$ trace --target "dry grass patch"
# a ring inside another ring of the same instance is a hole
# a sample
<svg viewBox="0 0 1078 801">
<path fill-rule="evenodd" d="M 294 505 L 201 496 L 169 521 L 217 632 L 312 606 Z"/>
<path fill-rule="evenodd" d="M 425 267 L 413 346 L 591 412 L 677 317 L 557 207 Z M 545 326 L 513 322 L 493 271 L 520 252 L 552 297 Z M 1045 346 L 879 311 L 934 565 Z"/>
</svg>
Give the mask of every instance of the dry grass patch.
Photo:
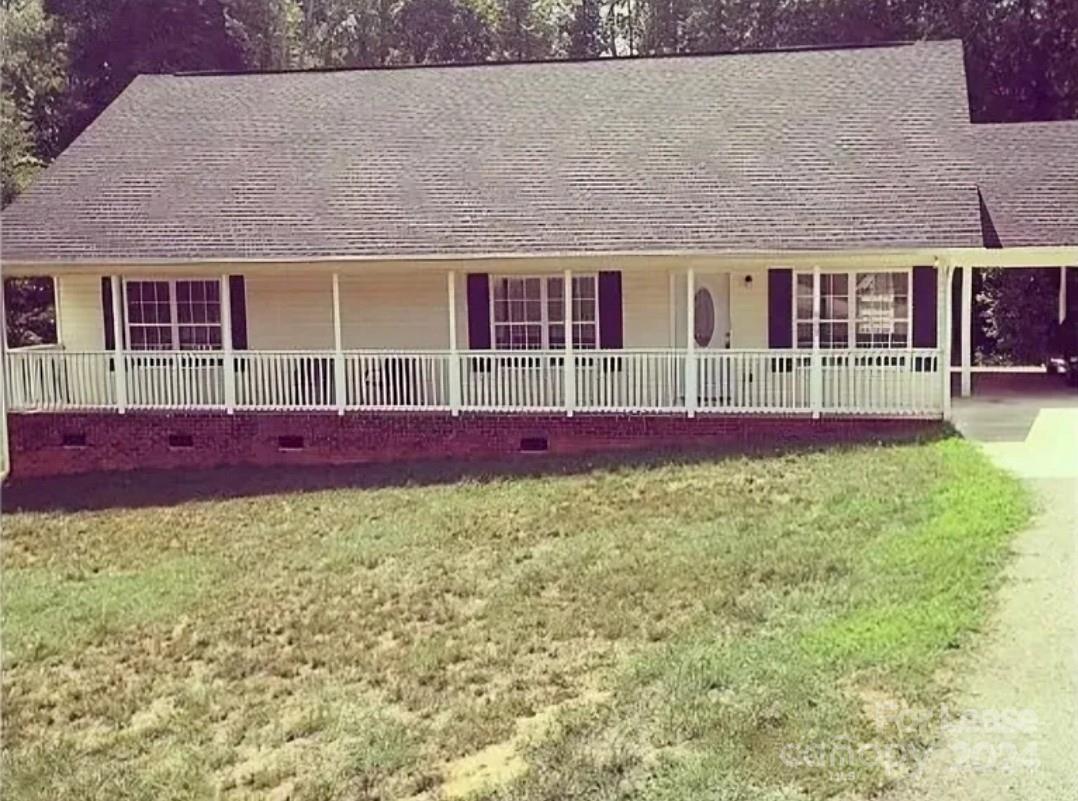
<svg viewBox="0 0 1078 801">
<path fill-rule="evenodd" d="M 435 798 L 463 793 L 511 799 L 622 798 L 657 799 L 826 796 L 843 790 L 874 791 L 887 781 L 880 766 L 864 765 L 844 774 L 783 762 L 782 746 L 822 737 L 880 738 L 851 687 L 876 686 L 915 705 L 937 697 L 932 672 L 977 624 L 1008 536 L 1028 514 L 1023 492 L 961 442 L 947 440 L 890 447 L 863 447 L 817 453 L 583 468 L 561 475 L 256 495 L 133 509 L 8 515 L 4 527 L 5 726 L 3 733 L 5 795 L 21 799 Z"/>
</svg>

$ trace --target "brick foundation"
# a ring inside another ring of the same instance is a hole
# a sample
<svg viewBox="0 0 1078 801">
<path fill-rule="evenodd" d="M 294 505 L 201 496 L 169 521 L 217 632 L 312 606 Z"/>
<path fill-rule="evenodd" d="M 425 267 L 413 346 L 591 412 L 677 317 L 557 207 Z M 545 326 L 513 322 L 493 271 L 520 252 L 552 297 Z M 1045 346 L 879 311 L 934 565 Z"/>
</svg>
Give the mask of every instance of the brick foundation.
<svg viewBox="0 0 1078 801">
<path fill-rule="evenodd" d="M 558 415 L 367 413 L 356 414 L 304 413 L 175 414 L 130 412 L 124 415 L 112 413 L 67 413 L 13 414 L 9 416 L 12 474 L 16 478 L 144 468 L 204 468 L 228 465 L 303 465 L 447 458 L 493 458 L 522 454 L 522 445 L 561 455 L 655 447 L 706 447 L 729 448 L 908 437 L 935 427 L 931 420 L 855 418 L 813 420 L 808 417 L 697 416 L 641 414 L 596 414 Z"/>
<path fill-rule="evenodd" d="M 205 468 L 226 465 L 294 465 L 360 463 L 446 458 L 495 458 L 521 454 L 522 443 L 562 455 L 625 449 L 699 447 L 730 448 L 902 438 L 932 431 L 938 425 L 935 421 L 859 418 L 813 420 L 807 417 L 723 416 L 701 415 L 692 420 L 682 415 L 628 414 L 525 415 L 464 413 L 455 418 L 447 413 L 248 413 L 244 414 L 127 412 L 11 414 L 9 420 L 12 475 L 19 478 L 144 468 Z M 296 444 L 294 438 L 302 437 L 302 449 L 281 447 Z"/>
</svg>

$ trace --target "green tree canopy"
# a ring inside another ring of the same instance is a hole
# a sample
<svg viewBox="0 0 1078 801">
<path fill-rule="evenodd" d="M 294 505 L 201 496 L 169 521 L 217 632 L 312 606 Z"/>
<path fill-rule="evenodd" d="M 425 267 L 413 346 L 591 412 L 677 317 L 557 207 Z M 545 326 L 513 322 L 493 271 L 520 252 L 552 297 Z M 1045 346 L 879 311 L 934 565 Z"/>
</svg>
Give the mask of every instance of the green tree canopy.
<svg viewBox="0 0 1078 801">
<path fill-rule="evenodd" d="M 566 22 L 564 26 L 567 39 L 567 53 L 570 58 L 578 59 L 598 57 L 603 51 L 603 25 L 600 7 L 600 0 L 579 0 L 572 12 L 572 16 Z"/>
<path fill-rule="evenodd" d="M 429 63 L 472 63 L 487 60 L 494 50 L 495 42 L 493 34 L 485 19 L 472 7 L 457 0 L 404 0 L 397 16 L 396 34 L 398 48 L 404 63 L 420 64 Z"/>
</svg>

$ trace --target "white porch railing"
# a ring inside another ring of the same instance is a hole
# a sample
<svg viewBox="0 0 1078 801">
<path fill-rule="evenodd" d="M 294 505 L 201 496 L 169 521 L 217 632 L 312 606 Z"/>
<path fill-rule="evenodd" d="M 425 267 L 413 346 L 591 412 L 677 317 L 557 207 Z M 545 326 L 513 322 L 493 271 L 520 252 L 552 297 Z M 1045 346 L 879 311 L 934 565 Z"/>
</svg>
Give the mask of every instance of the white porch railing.
<svg viewBox="0 0 1078 801">
<path fill-rule="evenodd" d="M 402 353 L 387 351 L 357 351 L 344 353 L 345 367 L 345 389 L 344 404 L 346 408 L 399 410 L 420 409 L 446 409 L 450 408 L 449 389 L 451 357 L 448 352 L 439 351 Z"/>
<path fill-rule="evenodd" d="M 780 351 L 758 350 L 754 351 L 703 351 L 697 353 L 698 375 L 697 385 L 699 396 L 697 408 L 701 411 L 764 413 L 802 413 L 812 411 L 812 400 L 810 396 L 811 353 L 790 350 Z"/>
<path fill-rule="evenodd" d="M 450 355 L 446 352 L 347 351 L 343 353 L 343 407 L 350 409 L 378 409 L 393 410 L 449 408 L 448 394 Z M 337 379 L 334 365 L 335 353 L 323 351 L 289 351 L 267 352 L 238 351 L 233 354 L 236 362 L 236 407 L 241 409 L 272 410 L 334 408 L 338 401 Z"/>
<path fill-rule="evenodd" d="M 684 376 L 685 353 L 677 350 L 632 350 L 628 351 L 579 351 L 575 354 L 576 360 L 575 371 L 577 408 L 586 411 L 673 411 L 684 408 L 685 388 Z"/>
<path fill-rule="evenodd" d="M 334 388 L 333 353 L 318 351 L 235 351 L 233 355 L 236 379 L 236 408 L 261 410 L 315 409 L 332 407 L 335 399 Z"/>
<path fill-rule="evenodd" d="M 822 355 L 822 373 L 823 385 L 821 405 L 823 411 L 846 414 L 893 415 L 937 413 L 943 410 L 940 383 L 940 353 L 935 350 L 860 349 L 837 352 L 827 352 Z"/>
<path fill-rule="evenodd" d="M 129 352 L 124 355 L 127 404 L 133 408 L 163 408 L 194 409 L 224 407 L 224 370 L 221 354 L 209 351 L 148 351 L 144 352 Z"/>
<path fill-rule="evenodd" d="M 735 350 L 686 352 L 672 349 L 632 349 L 613 351 L 475 351 L 343 351 L 343 369 L 338 374 L 335 351 L 236 351 L 233 355 L 233 393 L 228 393 L 227 361 L 217 352 L 125 352 L 122 358 L 126 406 L 135 409 L 224 409 L 233 396 L 236 410 L 446 410 L 518 412 L 569 412 L 566 399 L 572 399 L 572 412 L 694 412 L 700 414 L 797 414 L 909 416 L 939 416 L 942 412 L 941 356 L 936 349 L 819 351 L 818 362 L 810 350 Z M 70 352 L 59 350 L 25 350 L 6 353 L 3 373 L 12 412 L 118 408 L 115 352 Z M 695 365 L 696 402 L 686 404 L 686 367 Z M 566 358 L 572 359 L 572 370 L 566 370 Z"/>
<path fill-rule="evenodd" d="M 110 408 L 116 406 L 115 385 L 112 370 L 114 354 L 107 352 L 70 352 L 53 349 L 24 349 L 5 352 L 4 377 L 8 408 L 12 410 L 46 410 Z"/>
<path fill-rule="evenodd" d="M 487 410 L 510 411 L 516 410 L 555 411 L 564 407 L 564 351 L 462 351 L 460 356 L 462 408 L 470 410 Z"/>
</svg>

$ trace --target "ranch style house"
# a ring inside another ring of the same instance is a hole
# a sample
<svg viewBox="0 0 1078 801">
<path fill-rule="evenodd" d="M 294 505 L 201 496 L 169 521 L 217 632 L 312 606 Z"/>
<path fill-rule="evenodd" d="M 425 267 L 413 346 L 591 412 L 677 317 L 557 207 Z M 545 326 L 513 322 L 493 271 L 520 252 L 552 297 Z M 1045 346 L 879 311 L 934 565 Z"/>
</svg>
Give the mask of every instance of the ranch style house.
<svg viewBox="0 0 1078 801">
<path fill-rule="evenodd" d="M 151 467 L 340 462 L 707 443 L 829 439 L 902 431 L 949 416 L 952 392 L 970 392 L 971 270 L 988 267 L 1058 267 L 1062 310 L 1066 308 L 1067 266 L 1078 266 L 1078 122 L 971 124 L 961 42 L 938 41 L 840 49 L 591 61 L 238 74 L 142 75 L 0 217 L 3 276 L 51 276 L 55 285 L 57 342 L 4 352 L 5 455 L 15 476 Z"/>
</svg>

